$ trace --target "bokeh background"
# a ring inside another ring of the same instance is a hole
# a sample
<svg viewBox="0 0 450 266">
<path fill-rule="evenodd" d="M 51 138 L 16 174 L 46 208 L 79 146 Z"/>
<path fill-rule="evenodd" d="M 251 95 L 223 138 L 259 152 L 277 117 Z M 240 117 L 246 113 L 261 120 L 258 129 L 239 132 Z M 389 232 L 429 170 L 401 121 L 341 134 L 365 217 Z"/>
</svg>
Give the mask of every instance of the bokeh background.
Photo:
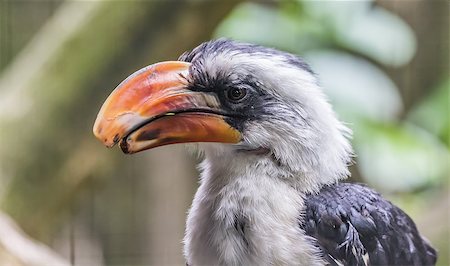
<svg viewBox="0 0 450 266">
<path fill-rule="evenodd" d="M 228 37 L 278 48 L 303 56 L 315 70 L 341 119 L 347 122 L 354 131 L 353 143 L 357 156 L 352 171 L 352 181 L 368 183 L 406 211 L 417 223 L 421 231 L 439 250 L 439 265 L 449 265 L 449 206 L 449 1 L 417 1 L 387 0 L 361 1 L 206 1 L 48 1 L 0 0 L 0 265 L 183 265 L 182 244 L 185 217 L 197 184 L 196 159 L 188 154 L 181 145 L 163 147 L 132 156 L 123 155 L 118 149 L 107 150 L 92 136 L 91 129 L 96 115 L 105 98 L 120 81 L 137 69 L 158 61 L 175 59 L 182 53 L 211 38 Z"/>
</svg>

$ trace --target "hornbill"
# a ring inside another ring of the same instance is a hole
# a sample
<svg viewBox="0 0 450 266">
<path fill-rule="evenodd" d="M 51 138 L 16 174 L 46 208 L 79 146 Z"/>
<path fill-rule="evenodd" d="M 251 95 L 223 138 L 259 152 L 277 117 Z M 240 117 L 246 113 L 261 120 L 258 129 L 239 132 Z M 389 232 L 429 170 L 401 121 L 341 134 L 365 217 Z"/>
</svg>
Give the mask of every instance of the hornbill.
<svg viewBox="0 0 450 266">
<path fill-rule="evenodd" d="M 351 132 L 336 116 L 320 87 L 315 74 L 301 58 L 275 49 L 224 39 L 219 39 L 203 43 L 191 51 L 183 54 L 178 60 L 154 64 L 137 71 L 122 82 L 111 94 L 101 108 L 93 129 L 95 135 L 108 147 L 119 144 L 124 153 L 133 153 L 168 144 L 195 142 L 194 146 L 205 156 L 200 166 L 201 173 L 200 184 L 188 215 L 184 243 L 184 252 L 188 265 L 431 265 L 436 263 L 437 253 L 420 234 L 410 217 L 376 192 L 364 185 L 337 182 L 349 176 L 348 166 L 352 159 L 352 149 L 349 140 Z"/>
</svg>

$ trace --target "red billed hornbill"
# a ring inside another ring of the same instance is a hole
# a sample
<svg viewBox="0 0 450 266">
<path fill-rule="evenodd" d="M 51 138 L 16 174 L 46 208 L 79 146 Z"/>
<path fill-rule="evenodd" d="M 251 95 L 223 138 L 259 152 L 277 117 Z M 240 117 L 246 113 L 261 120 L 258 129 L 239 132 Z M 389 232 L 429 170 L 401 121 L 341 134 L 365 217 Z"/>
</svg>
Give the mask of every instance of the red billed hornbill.
<svg viewBox="0 0 450 266">
<path fill-rule="evenodd" d="M 436 263 L 436 251 L 420 235 L 413 221 L 400 209 L 381 197 L 378 193 L 363 185 L 337 182 L 349 176 L 348 166 L 351 161 L 352 151 L 349 139 L 351 132 L 339 121 L 318 84 L 316 77 L 307 64 L 296 56 L 270 48 L 222 39 L 204 43 L 181 56 L 178 61 L 161 62 L 144 68 L 131 75 L 114 90 L 101 108 L 94 126 L 94 134 L 109 148 L 118 142 L 124 153 L 133 153 L 167 144 L 196 142 L 196 148 L 205 155 L 201 167 L 201 182 L 188 215 L 184 243 L 184 252 L 188 265 L 431 265 Z"/>
</svg>

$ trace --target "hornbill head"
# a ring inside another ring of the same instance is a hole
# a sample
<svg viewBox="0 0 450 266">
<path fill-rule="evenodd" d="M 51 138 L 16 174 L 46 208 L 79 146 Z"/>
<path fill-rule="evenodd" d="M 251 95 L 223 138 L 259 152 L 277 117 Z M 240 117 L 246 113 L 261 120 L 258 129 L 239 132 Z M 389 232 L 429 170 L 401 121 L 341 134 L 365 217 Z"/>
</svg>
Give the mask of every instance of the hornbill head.
<svg viewBox="0 0 450 266">
<path fill-rule="evenodd" d="M 223 39 L 202 43 L 190 52 L 186 52 L 178 60 L 154 64 L 137 71 L 122 82 L 111 94 L 103 105 L 95 122 L 93 131 L 97 138 L 109 147 L 119 143 L 124 153 L 133 153 L 163 145 L 177 143 L 200 142 L 199 148 L 219 157 L 236 157 L 240 154 L 268 158 L 290 175 L 299 174 L 315 178 L 315 183 L 329 183 L 348 175 L 347 165 L 350 160 L 351 148 L 347 139 L 350 132 L 337 118 L 318 85 L 316 77 L 307 64 L 296 56 L 270 48 Z"/>
</svg>

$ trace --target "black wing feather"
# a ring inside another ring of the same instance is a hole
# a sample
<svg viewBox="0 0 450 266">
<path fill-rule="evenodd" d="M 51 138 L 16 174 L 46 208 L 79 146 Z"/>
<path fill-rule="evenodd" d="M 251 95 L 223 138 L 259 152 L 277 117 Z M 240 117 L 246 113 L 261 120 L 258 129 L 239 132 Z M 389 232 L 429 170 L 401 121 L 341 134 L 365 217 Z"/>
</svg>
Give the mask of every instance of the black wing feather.
<svg viewBox="0 0 450 266">
<path fill-rule="evenodd" d="M 308 235 L 314 238 L 317 244 L 322 251 L 325 259 L 332 265 L 435 265 L 437 257 L 437 253 L 426 240 L 421 237 L 414 223 L 408 215 L 385 199 L 379 194 L 366 186 L 359 184 L 342 183 L 324 187 L 318 194 L 308 195 L 306 199 L 306 208 L 305 215 L 299 224 Z"/>
</svg>

